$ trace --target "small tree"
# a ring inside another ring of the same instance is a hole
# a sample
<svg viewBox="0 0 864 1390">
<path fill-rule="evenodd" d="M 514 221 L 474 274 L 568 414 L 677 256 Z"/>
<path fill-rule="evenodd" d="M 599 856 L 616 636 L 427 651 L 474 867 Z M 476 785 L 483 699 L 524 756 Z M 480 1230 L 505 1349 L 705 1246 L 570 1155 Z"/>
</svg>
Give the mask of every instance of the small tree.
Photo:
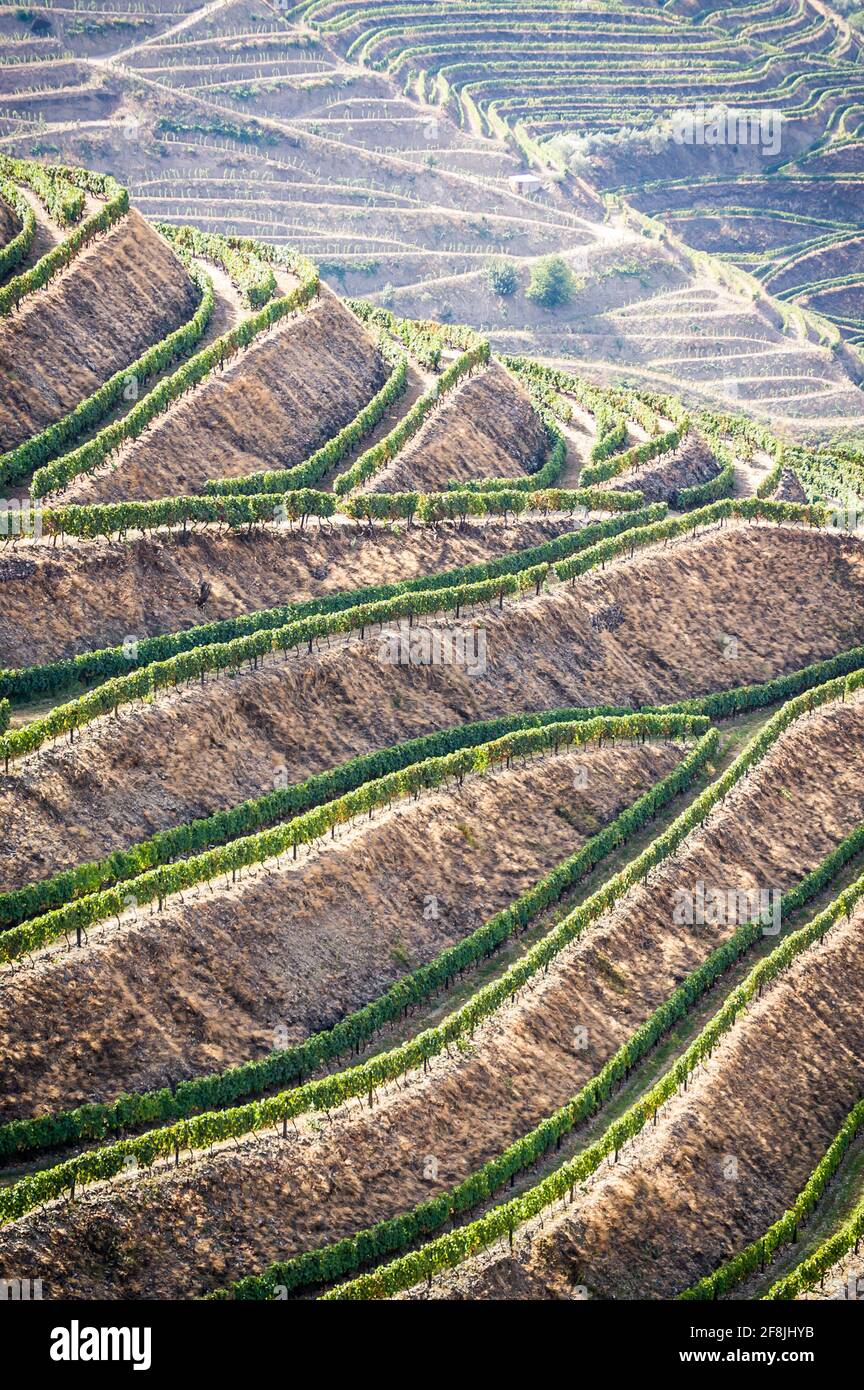
<svg viewBox="0 0 864 1390">
<path fill-rule="evenodd" d="M 486 277 L 489 287 L 494 293 L 504 297 L 508 297 L 514 294 L 518 286 L 518 278 L 516 269 L 512 262 L 504 258 L 497 258 L 489 262 L 486 267 Z"/>
<path fill-rule="evenodd" d="M 551 255 L 540 259 L 532 269 L 530 284 L 526 291 L 526 298 L 532 302 L 548 308 L 569 303 L 580 284 L 562 257 Z"/>
</svg>

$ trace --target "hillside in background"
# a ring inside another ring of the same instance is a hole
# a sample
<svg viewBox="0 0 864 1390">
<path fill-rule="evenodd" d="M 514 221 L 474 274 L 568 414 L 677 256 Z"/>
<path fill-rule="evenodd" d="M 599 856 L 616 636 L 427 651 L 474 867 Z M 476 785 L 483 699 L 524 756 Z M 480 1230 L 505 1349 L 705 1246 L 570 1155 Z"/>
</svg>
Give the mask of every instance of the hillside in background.
<svg viewBox="0 0 864 1390">
<path fill-rule="evenodd" d="M 502 349 L 586 363 L 603 379 L 648 384 L 750 411 L 813 438 L 862 425 L 859 295 L 858 138 L 861 39 L 854 23 L 818 0 L 785 0 L 711 7 L 685 1 L 577 8 L 559 5 L 368 4 L 321 0 L 281 8 L 260 0 L 125 7 L 116 5 L 0 10 L 0 150 L 107 170 L 125 182 L 144 215 L 291 244 L 314 257 L 334 290 L 371 297 L 402 314 L 472 322 Z M 724 111 L 725 106 L 766 120 L 741 144 L 725 130 L 721 144 L 678 143 L 671 133 L 675 113 Z M 570 305 L 550 310 L 525 300 L 532 264 L 553 251 L 567 257 L 579 286 Z M 491 288 L 485 270 L 500 255 L 512 259 L 519 288 L 505 297 Z"/>
</svg>

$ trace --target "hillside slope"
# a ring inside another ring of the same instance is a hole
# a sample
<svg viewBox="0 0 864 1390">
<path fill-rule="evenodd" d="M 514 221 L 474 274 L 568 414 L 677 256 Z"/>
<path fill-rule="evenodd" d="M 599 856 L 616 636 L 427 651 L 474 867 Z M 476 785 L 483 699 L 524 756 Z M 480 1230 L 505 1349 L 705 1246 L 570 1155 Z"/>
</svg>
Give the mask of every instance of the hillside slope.
<svg viewBox="0 0 864 1390">
<path fill-rule="evenodd" d="M 188 320 L 195 311 L 199 296 L 181 262 L 164 239 L 134 209 L 71 261 L 69 268 L 51 282 L 45 291 L 26 297 L 18 314 L 0 320 L 0 450 L 8 450 L 61 417 L 95 391 L 107 377 L 129 365 L 148 347 Z"/>
<path fill-rule="evenodd" d="M 62 495 L 62 501 L 89 503 L 152 498 L 198 492 L 209 478 L 233 477 L 263 469 L 285 467 L 299 463 L 355 416 L 386 379 L 386 367 L 368 331 L 326 290 L 308 310 L 285 319 L 220 372 L 213 375 L 154 422 L 152 428 L 109 460 L 103 473 L 78 479 Z"/>
</svg>

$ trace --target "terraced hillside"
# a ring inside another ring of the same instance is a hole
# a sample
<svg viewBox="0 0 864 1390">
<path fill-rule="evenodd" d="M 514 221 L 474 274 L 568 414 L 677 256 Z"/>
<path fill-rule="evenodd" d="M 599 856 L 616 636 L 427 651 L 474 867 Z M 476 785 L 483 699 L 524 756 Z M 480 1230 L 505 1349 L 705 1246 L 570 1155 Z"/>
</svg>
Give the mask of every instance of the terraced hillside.
<svg viewBox="0 0 864 1390">
<path fill-rule="evenodd" d="M 0 11 L 0 150 L 104 169 L 126 182 L 146 216 L 297 248 L 315 260 L 334 291 L 366 296 L 404 316 L 470 322 L 502 349 L 583 364 L 607 381 L 636 383 L 751 414 L 811 440 L 862 427 L 861 268 L 856 258 L 864 227 L 856 213 L 861 31 L 855 10 L 814 0 L 767 0 L 764 4 L 635 3 L 463 5 L 459 0 L 372 4 L 365 0 L 303 0 L 289 7 L 253 0 L 164 6 L 148 4 L 83 10 L 62 5 Z M 526 294 L 543 257 L 562 255 L 573 275 L 567 304 L 542 304 Z"/>
<path fill-rule="evenodd" d="M 862 1226 L 860 933 L 864 842 L 864 558 L 855 502 L 864 495 L 861 455 L 853 442 L 808 445 L 780 419 L 710 409 L 672 391 L 612 384 L 588 365 L 504 352 L 482 327 L 335 293 L 306 244 L 144 218 L 115 180 L 64 165 L 3 158 L 0 335 L 7 398 L 23 404 L 0 454 L 0 808 L 7 846 L 0 868 L 0 1269 L 40 1280 L 45 1299 L 793 1299 L 847 1286 Z M 127 63 L 219 19 L 220 7 L 140 24 Z M 98 22 L 73 34 L 96 63 L 116 37 Z M 27 334 L 58 356 L 49 380 L 34 372 Z"/>
</svg>

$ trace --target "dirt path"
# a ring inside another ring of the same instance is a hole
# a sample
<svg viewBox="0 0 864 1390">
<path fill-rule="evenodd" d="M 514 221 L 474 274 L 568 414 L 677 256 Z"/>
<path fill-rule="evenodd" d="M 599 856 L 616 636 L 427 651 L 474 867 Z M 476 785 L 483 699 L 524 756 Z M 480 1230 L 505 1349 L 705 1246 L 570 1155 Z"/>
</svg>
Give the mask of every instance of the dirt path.
<svg viewBox="0 0 864 1390">
<path fill-rule="evenodd" d="M 773 462 L 764 453 L 756 452 L 751 460 L 739 460 L 735 463 L 733 497 L 749 497 L 757 495 L 758 489 L 771 470 Z"/>
<path fill-rule="evenodd" d="M 558 421 L 558 427 L 566 440 L 567 450 L 565 464 L 556 486 L 567 489 L 578 488 L 580 475 L 584 467 L 590 460 L 591 449 L 596 440 L 596 422 L 593 415 L 577 403 L 572 397 L 565 396 L 572 411 L 572 418 L 570 422 Z"/>
<path fill-rule="evenodd" d="M 125 1296 L 183 1296 L 336 1238 L 425 1200 L 464 1177 L 570 1097 L 692 968 L 734 930 L 734 924 L 675 926 L 672 910 L 679 894 L 697 883 L 789 886 L 858 822 L 864 810 L 864 784 L 851 756 L 864 730 L 864 705 L 859 701 L 821 712 L 788 732 L 771 753 L 652 878 L 650 889 L 639 885 L 514 1001 L 475 1031 L 470 1048 L 431 1061 L 427 1075 L 419 1072 L 380 1095 L 373 1111 L 354 1103 L 331 1115 L 331 1123 L 305 1122 L 285 1141 L 263 1135 L 146 1178 L 87 1193 L 71 1209 L 66 1203 L 33 1215 L 0 1233 L 0 1252 L 12 1264 L 31 1254 L 68 1296 L 110 1292 L 112 1267 L 123 1266 Z M 85 1256 L 98 1230 L 112 1251 L 107 1267 Z M 776 795 L 778 784 L 796 787 L 794 799 Z"/>
</svg>

